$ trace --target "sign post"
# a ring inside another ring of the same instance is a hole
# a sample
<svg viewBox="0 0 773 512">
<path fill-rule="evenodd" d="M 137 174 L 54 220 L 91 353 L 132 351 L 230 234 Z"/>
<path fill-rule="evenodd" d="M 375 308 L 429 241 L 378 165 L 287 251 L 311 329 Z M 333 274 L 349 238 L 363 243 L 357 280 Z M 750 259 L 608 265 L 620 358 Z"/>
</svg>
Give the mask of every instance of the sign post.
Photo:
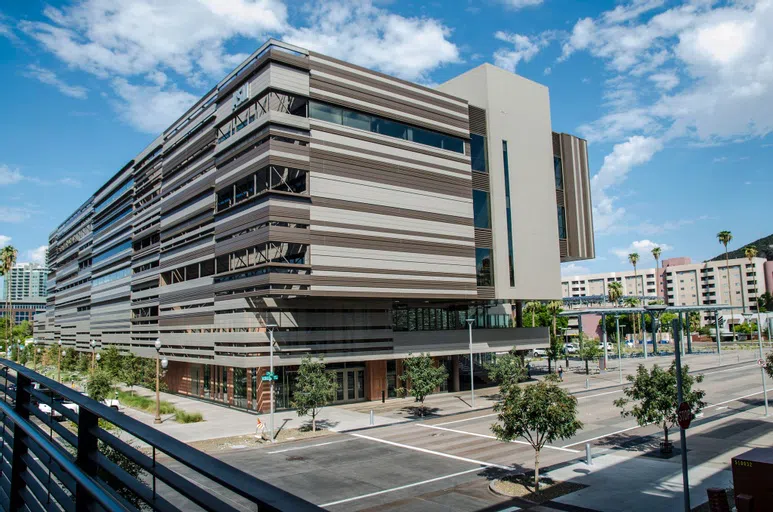
<svg viewBox="0 0 773 512">
<path fill-rule="evenodd" d="M 680 443 L 681 459 L 683 482 L 684 508 L 685 512 L 691 512 L 690 501 L 687 455 L 686 434 L 686 430 L 689 426 L 692 418 L 692 412 L 688 403 L 683 401 L 682 375 L 680 346 L 682 341 L 681 318 L 672 320 L 672 325 L 675 343 L 676 376 L 677 384 L 677 400 L 679 404 L 677 412 L 678 421 L 680 428 Z"/>
</svg>

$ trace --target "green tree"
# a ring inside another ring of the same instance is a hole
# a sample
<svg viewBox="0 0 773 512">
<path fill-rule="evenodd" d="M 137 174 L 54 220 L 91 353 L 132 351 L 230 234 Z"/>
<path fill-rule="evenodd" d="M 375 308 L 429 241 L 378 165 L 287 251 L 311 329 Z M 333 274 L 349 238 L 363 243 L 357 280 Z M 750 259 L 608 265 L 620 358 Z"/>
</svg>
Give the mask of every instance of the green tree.
<svg viewBox="0 0 773 512">
<path fill-rule="evenodd" d="M 552 382 L 541 381 L 540 383 L 524 386 L 511 386 L 503 390 L 502 399 L 493 407 L 499 422 L 492 425 L 491 429 L 497 439 L 508 442 L 524 437 L 535 450 L 535 488 L 539 493 L 539 455 L 545 444 L 574 436 L 584 426 L 577 418 L 577 399 Z"/>
<path fill-rule="evenodd" d="M 100 452 L 109 460 L 118 466 L 136 480 L 141 482 L 146 481 L 142 475 L 147 476 L 142 467 L 126 455 L 100 440 L 98 446 Z M 104 481 L 109 483 L 112 488 L 117 490 L 119 494 L 133 506 L 136 510 L 146 510 L 146 505 L 140 496 L 118 479 L 106 468 L 99 464 L 98 469 L 98 476 Z M 133 444 L 129 439 L 128 443 Z"/>
<path fill-rule="evenodd" d="M 551 335 L 549 345 L 546 351 L 546 355 L 548 360 L 548 374 L 552 373 L 551 361 L 555 361 L 558 368 L 558 364 L 557 362 L 563 353 L 564 343 L 561 337 L 555 335 Z"/>
<path fill-rule="evenodd" d="M 114 345 L 110 345 L 100 352 L 100 361 L 99 365 L 101 369 L 108 373 L 114 381 L 120 381 L 123 377 L 125 358 Z"/>
<path fill-rule="evenodd" d="M 760 312 L 764 312 L 773 311 L 773 295 L 769 292 L 765 292 L 757 298 L 758 306 Z"/>
<path fill-rule="evenodd" d="M 617 304 L 621 299 L 623 294 L 623 290 L 621 282 L 614 281 L 608 285 L 608 299 L 610 303 Z"/>
<path fill-rule="evenodd" d="M 6 351 L 11 342 L 12 331 L 14 320 L 14 316 L 12 313 L 12 300 L 11 287 L 13 267 L 15 265 L 18 252 L 13 246 L 7 245 L 0 250 L 0 273 L 4 278 L 4 282 L 6 287 L 5 296 L 5 314 L 7 319 L 5 332 L 6 346 Z"/>
<path fill-rule="evenodd" d="M 420 404 L 420 415 L 425 415 L 426 411 L 424 404 L 425 397 L 433 392 L 447 379 L 448 375 L 447 369 L 442 365 L 436 366 L 434 362 L 429 354 L 421 354 L 417 356 L 413 356 L 409 353 L 408 358 L 403 360 L 403 366 L 404 374 L 399 377 L 402 382 L 410 384 L 408 391 Z M 470 361 L 472 372 L 473 362 Z"/>
<path fill-rule="evenodd" d="M 65 351 L 65 355 L 62 356 L 61 365 L 61 369 L 64 371 L 73 371 L 77 369 L 77 362 L 78 358 L 77 353 L 73 348 L 67 348 Z"/>
<path fill-rule="evenodd" d="M 109 396 L 110 396 L 113 388 L 113 381 L 108 373 L 100 369 L 90 374 L 86 386 L 87 394 L 93 399 L 97 401 L 102 401 Z"/>
<path fill-rule="evenodd" d="M 530 301 L 525 304 L 523 311 L 526 313 L 530 313 L 531 317 L 531 327 L 536 327 L 536 313 L 542 309 L 542 304 L 537 301 Z"/>
<path fill-rule="evenodd" d="M 76 367 L 77 365 L 77 371 L 81 373 L 88 373 L 91 365 L 91 355 L 86 353 L 79 353 L 77 360 Z"/>
<path fill-rule="evenodd" d="M 508 353 L 503 355 L 497 355 L 492 363 L 486 365 L 489 379 L 498 383 L 501 388 L 512 386 L 516 386 L 521 382 L 525 381 L 527 373 L 523 358 L 512 353 Z"/>
<path fill-rule="evenodd" d="M 312 421 L 312 430 L 316 432 L 316 418 L 322 408 L 333 399 L 336 388 L 335 374 L 326 372 L 323 359 L 313 360 L 310 356 L 306 356 L 302 361 L 297 373 L 293 404 L 299 416 L 311 415 Z"/>
<path fill-rule="evenodd" d="M 589 362 L 597 360 L 603 355 L 603 349 L 600 348 L 597 342 L 589 338 L 584 334 L 580 337 L 579 358 L 585 362 L 586 375 L 589 375 Z"/>
<path fill-rule="evenodd" d="M 726 269 L 726 277 L 728 289 L 729 300 L 729 304 L 731 308 L 731 314 L 733 310 L 733 295 L 731 285 L 729 270 L 729 264 L 728 245 L 733 238 L 731 231 L 721 231 L 716 235 L 719 242 L 723 245 L 725 250 Z M 733 342 L 737 341 L 736 335 L 734 330 L 732 330 L 733 334 Z"/>
<path fill-rule="evenodd" d="M 123 358 L 121 366 L 122 368 L 122 373 L 120 378 L 131 389 L 142 382 L 143 374 L 143 364 L 142 359 L 130 352 Z"/>
<path fill-rule="evenodd" d="M 657 424 L 664 430 L 665 444 L 668 444 L 668 430 L 677 423 L 677 410 L 679 405 L 677 397 L 676 365 L 673 361 L 669 369 L 665 370 L 655 364 L 649 371 L 640 364 L 635 375 L 628 375 L 627 379 L 632 385 L 623 390 L 625 397 L 614 401 L 615 406 L 620 408 L 622 417 L 633 417 L 641 427 L 650 424 Z M 694 376 L 689 374 L 689 367 L 685 365 L 682 369 L 683 400 L 689 404 L 693 414 L 697 414 L 707 405 L 703 400 L 706 392 L 693 388 L 694 384 L 703 382 L 703 375 Z"/>
</svg>

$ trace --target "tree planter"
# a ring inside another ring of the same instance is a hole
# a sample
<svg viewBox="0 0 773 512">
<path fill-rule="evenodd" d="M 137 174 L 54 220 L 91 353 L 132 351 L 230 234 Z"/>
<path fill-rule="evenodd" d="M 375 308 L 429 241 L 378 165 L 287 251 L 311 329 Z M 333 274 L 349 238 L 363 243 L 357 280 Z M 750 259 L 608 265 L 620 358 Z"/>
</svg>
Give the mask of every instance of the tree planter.
<svg viewBox="0 0 773 512">
<path fill-rule="evenodd" d="M 666 455 L 671 455 L 673 452 L 673 443 L 669 441 L 661 441 L 660 444 L 660 450 L 661 454 Z"/>
</svg>

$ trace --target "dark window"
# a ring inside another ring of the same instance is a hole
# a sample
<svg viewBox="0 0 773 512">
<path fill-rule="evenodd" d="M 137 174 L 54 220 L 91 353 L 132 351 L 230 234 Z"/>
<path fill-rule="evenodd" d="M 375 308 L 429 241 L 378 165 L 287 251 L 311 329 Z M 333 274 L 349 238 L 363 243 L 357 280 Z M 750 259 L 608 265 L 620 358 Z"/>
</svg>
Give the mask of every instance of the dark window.
<svg viewBox="0 0 773 512">
<path fill-rule="evenodd" d="M 343 111 L 343 124 L 346 126 L 367 131 L 371 131 L 371 116 L 364 114 L 348 110 Z"/>
<path fill-rule="evenodd" d="M 554 155 L 554 169 L 556 189 L 564 189 L 563 182 L 562 161 L 561 157 Z"/>
<path fill-rule="evenodd" d="M 493 286 L 493 268 L 491 250 L 486 248 L 476 248 L 476 263 L 477 285 L 480 286 Z"/>
<path fill-rule="evenodd" d="M 506 204 L 506 214 L 508 234 L 509 271 L 510 277 L 510 286 L 515 287 L 514 270 L 514 254 L 512 228 L 511 208 L 510 197 L 510 190 L 509 167 L 507 141 L 503 140 L 502 142 L 504 169 L 505 186 Z"/>
<path fill-rule="evenodd" d="M 563 239 L 567 239 L 566 226 L 566 218 L 565 209 L 562 205 L 557 207 L 558 213 L 558 224 L 559 238 Z"/>
<path fill-rule="evenodd" d="M 309 105 L 309 117 L 329 122 L 369 131 L 460 153 L 464 154 L 464 140 L 458 137 L 447 135 L 427 129 L 415 127 L 396 121 L 357 112 L 344 108 L 318 102 L 312 100 Z"/>
<path fill-rule="evenodd" d="M 481 172 L 487 172 L 486 147 L 486 138 L 480 135 L 472 134 L 470 143 L 471 147 L 471 163 L 472 169 Z"/>
<path fill-rule="evenodd" d="M 473 191 L 474 226 L 478 228 L 490 228 L 490 218 L 489 195 L 486 191 L 474 190 Z"/>
<path fill-rule="evenodd" d="M 310 102 L 310 117 L 312 118 L 339 124 L 343 124 L 342 109 L 334 106 L 317 102 Z"/>
</svg>

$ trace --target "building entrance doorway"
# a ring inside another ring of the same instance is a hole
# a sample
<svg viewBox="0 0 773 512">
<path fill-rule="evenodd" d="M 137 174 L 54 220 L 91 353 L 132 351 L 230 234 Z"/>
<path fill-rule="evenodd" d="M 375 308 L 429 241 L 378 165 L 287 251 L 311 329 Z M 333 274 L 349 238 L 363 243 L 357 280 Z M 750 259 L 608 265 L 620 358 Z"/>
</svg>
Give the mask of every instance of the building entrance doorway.
<svg viewBox="0 0 773 512">
<path fill-rule="evenodd" d="M 343 369 L 334 370 L 336 378 L 336 385 L 335 402 L 350 402 L 364 399 L 364 388 L 365 368 L 345 368 Z"/>
</svg>

